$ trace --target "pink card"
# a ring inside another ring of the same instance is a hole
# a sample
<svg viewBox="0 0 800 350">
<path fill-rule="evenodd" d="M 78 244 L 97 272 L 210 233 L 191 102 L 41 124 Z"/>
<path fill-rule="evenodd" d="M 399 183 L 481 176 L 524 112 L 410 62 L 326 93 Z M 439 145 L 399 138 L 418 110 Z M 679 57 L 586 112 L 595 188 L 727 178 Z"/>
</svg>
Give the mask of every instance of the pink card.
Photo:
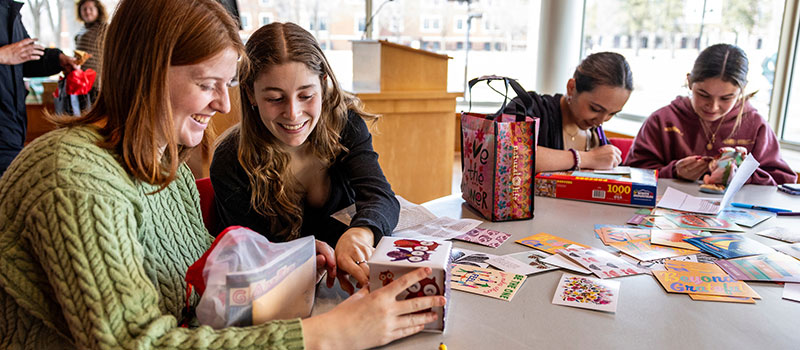
<svg viewBox="0 0 800 350">
<path fill-rule="evenodd" d="M 510 238 L 511 234 L 483 228 L 475 228 L 475 229 L 454 238 L 460 240 L 487 246 L 494 248 L 498 247 Z"/>
</svg>

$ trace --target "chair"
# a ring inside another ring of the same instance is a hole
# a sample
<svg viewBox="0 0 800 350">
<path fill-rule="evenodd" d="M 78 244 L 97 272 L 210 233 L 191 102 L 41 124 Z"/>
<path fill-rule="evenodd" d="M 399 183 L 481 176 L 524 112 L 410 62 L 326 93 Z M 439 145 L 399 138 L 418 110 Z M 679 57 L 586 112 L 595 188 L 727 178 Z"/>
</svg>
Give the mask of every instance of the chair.
<svg viewBox="0 0 800 350">
<path fill-rule="evenodd" d="M 209 177 L 196 179 L 196 184 L 200 198 L 200 205 L 204 224 L 209 233 L 213 233 L 217 225 L 217 218 L 214 200 L 214 191 Z"/>
<path fill-rule="evenodd" d="M 623 163 L 624 163 L 634 140 L 633 138 L 617 138 L 611 137 L 613 138 L 609 138 L 609 142 L 621 150 L 621 158 Z"/>
</svg>

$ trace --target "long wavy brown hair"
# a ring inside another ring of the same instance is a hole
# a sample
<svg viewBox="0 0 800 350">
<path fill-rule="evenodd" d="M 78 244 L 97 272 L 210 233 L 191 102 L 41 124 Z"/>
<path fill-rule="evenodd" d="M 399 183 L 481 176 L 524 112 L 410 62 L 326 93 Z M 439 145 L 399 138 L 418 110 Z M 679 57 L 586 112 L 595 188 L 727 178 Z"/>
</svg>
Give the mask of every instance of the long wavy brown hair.
<svg viewBox="0 0 800 350">
<path fill-rule="evenodd" d="M 340 135 L 347 122 L 348 110 L 352 110 L 364 118 L 375 119 L 374 115 L 364 112 L 358 99 L 342 90 L 322 50 L 313 35 L 296 24 L 275 22 L 262 27 L 251 35 L 245 49 L 251 65 L 240 70 L 241 100 L 244 105 L 239 135 L 238 159 L 248 175 L 251 189 L 251 204 L 255 211 L 268 219 L 271 231 L 275 235 L 289 240 L 299 237 L 302 224 L 302 194 L 299 186 L 289 167 L 291 156 L 281 148 L 281 141 L 274 137 L 264 124 L 253 102 L 255 79 L 274 66 L 292 62 L 302 63 L 311 71 L 318 75 L 321 83 L 322 97 L 321 116 L 305 143 L 310 145 L 313 155 L 329 166 L 334 162 L 338 155 L 348 150 L 340 143 Z"/>
<path fill-rule="evenodd" d="M 214 0 L 122 0 L 107 30 L 103 52 L 103 67 L 100 78 L 103 86 L 96 103 L 86 115 L 79 118 L 56 116 L 50 117 L 58 126 L 103 125 L 99 131 L 103 138 L 97 145 L 116 153 L 122 166 L 136 179 L 164 188 L 175 179 L 179 164 L 187 158 L 191 148 L 179 145 L 175 133 L 168 84 L 169 67 L 195 64 L 208 59 L 230 47 L 244 56 L 244 47 L 238 35 L 238 26 L 220 4 Z"/>
</svg>

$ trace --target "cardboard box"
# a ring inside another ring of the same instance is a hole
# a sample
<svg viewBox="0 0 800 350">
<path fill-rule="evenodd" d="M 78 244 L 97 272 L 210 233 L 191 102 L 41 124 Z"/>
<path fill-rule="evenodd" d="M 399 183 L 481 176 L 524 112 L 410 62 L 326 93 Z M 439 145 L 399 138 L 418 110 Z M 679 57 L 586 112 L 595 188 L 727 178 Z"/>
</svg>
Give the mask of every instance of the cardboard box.
<svg viewBox="0 0 800 350">
<path fill-rule="evenodd" d="M 445 328 L 447 315 L 450 308 L 450 279 L 449 260 L 452 243 L 445 241 L 440 241 L 391 237 L 383 237 L 368 262 L 370 273 L 369 285 L 372 292 L 390 283 L 401 276 L 420 267 L 429 267 L 433 270 L 430 275 L 407 289 L 398 295 L 397 300 L 404 300 L 422 296 L 439 295 L 444 295 L 447 300 L 445 307 L 436 307 L 431 311 L 438 312 L 437 320 L 426 325 L 424 331 L 435 332 L 444 332 Z"/>
<path fill-rule="evenodd" d="M 656 203 L 657 185 L 657 170 L 651 169 L 630 168 L 629 174 L 600 174 L 590 171 L 545 172 L 538 174 L 535 178 L 535 195 L 539 196 L 587 201 L 641 207 L 654 207 Z"/>
</svg>

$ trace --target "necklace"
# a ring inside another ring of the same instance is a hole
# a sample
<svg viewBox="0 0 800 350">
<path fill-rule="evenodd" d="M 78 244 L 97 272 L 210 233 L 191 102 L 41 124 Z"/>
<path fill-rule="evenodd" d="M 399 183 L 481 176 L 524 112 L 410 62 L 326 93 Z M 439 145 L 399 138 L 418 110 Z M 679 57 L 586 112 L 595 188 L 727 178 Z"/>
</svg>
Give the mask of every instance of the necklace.
<svg viewBox="0 0 800 350">
<path fill-rule="evenodd" d="M 570 138 L 570 140 L 574 142 L 577 135 L 581 130 L 580 128 L 577 128 L 574 134 L 569 133 L 565 127 L 564 130 L 563 128 L 565 134 L 566 133 Z"/>
<path fill-rule="evenodd" d="M 698 116 L 706 138 L 708 142 L 706 146 L 707 150 L 711 151 L 715 142 L 715 138 L 716 134 L 719 130 L 724 121 L 724 115 L 720 120 L 716 128 L 712 134 L 710 128 L 706 125 L 704 120 Z M 708 136 L 710 132 L 710 137 Z"/>
</svg>

